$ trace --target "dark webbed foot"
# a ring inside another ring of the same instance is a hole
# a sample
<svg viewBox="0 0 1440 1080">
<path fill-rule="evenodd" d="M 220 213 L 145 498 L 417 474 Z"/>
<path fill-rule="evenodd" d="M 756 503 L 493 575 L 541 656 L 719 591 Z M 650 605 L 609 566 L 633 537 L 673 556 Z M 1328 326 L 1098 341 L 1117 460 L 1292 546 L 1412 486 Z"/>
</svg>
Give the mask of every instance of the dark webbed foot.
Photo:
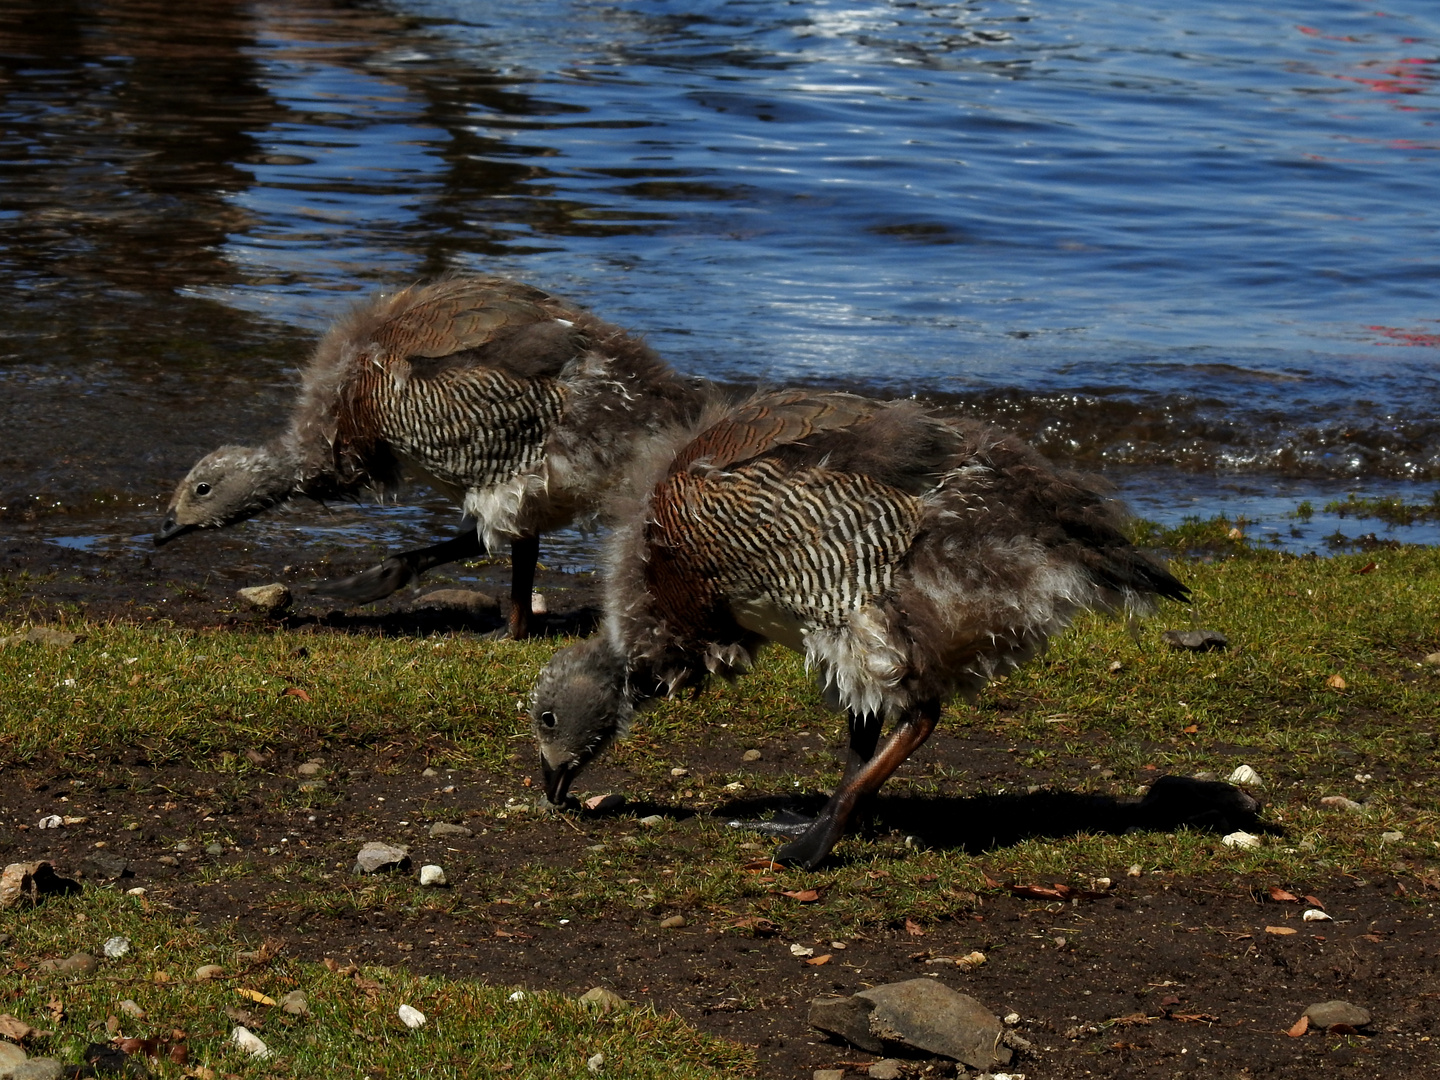
<svg viewBox="0 0 1440 1080">
<path fill-rule="evenodd" d="M 824 861 L 840 838 L 843 831 L 843 824 L 823 811 L 803 833 L 791 841 L 780 846 L 773 855 L 774 861 L 813 870 Z"/>
<path fill-rule="evenodd" d="M 413 567 L 401 556 L 392 556 L 377 566 L 350 577 L 317 583 L 309 588 L 311 592 L 318 595 L 357 604 L 369 603 L 389 596 L 414 580 L 417 575 Z"/>
</svg>

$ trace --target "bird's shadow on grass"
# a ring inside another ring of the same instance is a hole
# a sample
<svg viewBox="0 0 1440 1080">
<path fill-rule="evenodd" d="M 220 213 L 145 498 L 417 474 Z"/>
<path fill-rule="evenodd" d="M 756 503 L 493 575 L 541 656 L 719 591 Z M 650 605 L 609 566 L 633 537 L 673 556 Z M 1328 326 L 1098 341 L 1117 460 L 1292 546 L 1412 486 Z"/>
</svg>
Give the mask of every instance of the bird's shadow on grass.
<svg viewBox="0 0 1440 1080">
<path fill-rule="evenodd" d="M 285 616 L 281 621 L 287 630 L 298 630 L 309 627 L 352 634 L 391 637 L 419 637 L 460 633 L 503 638 L 509 626 L 498 609 L 489 608 L 473 611 L 457 608 L 433 607 L 417 607 L 409 610 L 382 612 L 351 611 L 336 609 L 323 614 L 298 614 Z M 531 628 L 531 636 L 545 638 L 590 635 L 599 624 L 600 610 L 593 607 L 583 607 L 546 617 Z"/>
<path fill-rule="evenodd" d="M 977 854 L 1034 839 L 1057 839 L 1083 834 L 1121 834 L 1134 831 L 1167 832 L 1187 828 L 1221 835 L 1236 831 L 1283 835 L 1284 829 L 1261 820 L 1259 802 L 1232 784 L 1167 775 L 1156 780 L 1143 797 L 1125 797 L 1050 789 L 1030 793 L 962 796 L 880 796 L 871 803 L 853 830 L 869 837 L 897 831 L 913 837 L 925 847 Z M 716 813 L 726 818 L 755 820 L 777 812 L 816 813 L 824 803 L 823 795 L 738 799 L 719 808 Z"/>
</svg>

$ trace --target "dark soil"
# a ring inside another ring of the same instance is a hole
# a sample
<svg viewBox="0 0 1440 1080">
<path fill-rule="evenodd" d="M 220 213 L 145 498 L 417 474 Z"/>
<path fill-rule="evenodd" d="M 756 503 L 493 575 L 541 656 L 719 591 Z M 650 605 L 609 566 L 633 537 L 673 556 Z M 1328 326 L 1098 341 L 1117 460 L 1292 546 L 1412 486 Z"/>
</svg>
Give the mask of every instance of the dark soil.
<svg viewBox="0 0 1440 1080">
<path fill-rule="evenodd" d="M 834 927 L 824 895 L 779 936 L 735 928 L 735 916 L 696 904 L 687 910 L 631 906 L 559 924 L 563 898 L 495 902 L 495 880 L 517 865 L 574 864 L 595 844 L 620 853 L 646 812 L 672 816 L 667 866 L 686 874 L 685 852 L 702 844 L 702 820 L 677 803 L 574 816 L 567 827 L 530 812 L 500 816 L 508 796 L 530 800 L 523 769 L 424 773 L 420 747 L 324 752 L 327 795 L 319 808 L 297 808 L 299 755 L 265 757 L 262 777 L 232 789 L 225 777 L 145 760 L 44 762 L 13 773 L 0 818 L 0 862 L 46 858 L 93 881 L 116 871 L 93 860 L 97 849 L 126 861 L 123 887 L 145 886 L 149 899 L 259 939 L 282 939 L 291 956 L 409 967 L 416 971 L 575 994 L 601 984 L 632 1000 L 676 1011 L 702 1030 L 759 1047 L 761 1077 L 808 1080 L 817 1068 L 846 1068 L 859 1077 L 873 1056 L 828 1040 L 806 1025 L 809 1000 L 902 979 L 935 975 L 1001 1014 L 1019 1013 L 1018 1033 L 1031 1044 L 1009 1069 L 1033 1077 L 1440 1077 L 1440 944 L 1434 891 L 1415 878 L 1332 876 L 1289 882 L 1155 875 L 1120 879 L 1104 897 L 1069 902 L 1021 897 L 999 888 L 956 899 L 945 917 L 913 932 L 901 923 L 844 935 Z M 234 584 L 327 576 L 362 570 L 372 558 L 302 563 L 293 552 L 238 551 L 215 542 L 160 561 L 84 554 L 21 538 L 5 545 L 3 573 L 29 572 L 24 589 L 0 614 L 50 620 L 68 610 L 88 617 L 212 626 L 241 618 L 229 600 Z M 1135 808 L 1043 791 L 1009 799 L 882 799 L 874 828 L 918 832 L 932 845 L 1003 851 L 1020 836 L 1062 836 L 1082 828 L 1124 828 Z M 359 845 L 373 838 L 408 844 L 415 864 L 439 862 L 452 882 L 445 903 L 462 916 L 426 910 L 327 913 L 297 897 L 296 867 L 307 865 L 347 881 Z M 1038 779 L 1002 744 L 968 733 L 939 735 L 925 751 L 935 760 L 961 763 L 990 787 L 1009 780 L 1021 791 Z M 315 620 L 333 632 L 416 633 L 456 626 L 482 632 L 500 627 L 500 617 L 402 612 L 389 601 L 380 610 L 329 614 Z M 1374 1023 L 1359 1033 L 1286 1034 L 1308 1004 L 1337 998 L 1367 1007 Z M 570 630 L 593 621 L 593 582 L 547 576 L 555 625 Z M 1335 922 L 1305 925 L 1299 914 L 1309 903 L 1270 900 L 1271 884 L 1322 900 Z M 54 812 L 64 796 L 63 813 L 89 817 L 86 825 L 35 832 L 36 811 Z M 602 764 L 593 769 L 597 789 L 625 790 L 623 769 Z M 464 822 L 474 837 L 429 839 L 434 821 Z M 971 972 L 944 960 L 977 950 L 991 959 Z M 698 746 L 685 758 L 695 769 L 729 747 Z M 789 951 L 797 941 L 832 959 L 810 966 Z M 472 572 L 503 593 L 508 570 L 497 567 Z M 209 856 L 197 836 L 225 836 L 225 852 Z M 217 863 L 250 868 L 235 878 L 204 873 Z M 912 1064 L 917 1075 L 943 1073 L 949 1066 L 922 1059 Z M 684 914 L 683 928 L 660 929 L 661 918 Z"/>
</svg>

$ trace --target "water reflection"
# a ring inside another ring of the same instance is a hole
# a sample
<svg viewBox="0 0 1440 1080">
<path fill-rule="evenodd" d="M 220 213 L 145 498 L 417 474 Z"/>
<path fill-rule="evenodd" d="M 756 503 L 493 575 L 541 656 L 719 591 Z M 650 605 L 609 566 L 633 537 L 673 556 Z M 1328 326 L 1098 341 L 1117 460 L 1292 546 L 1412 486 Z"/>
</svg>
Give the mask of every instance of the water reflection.
<svg viewBox="0 0 1440 1080">
<path fill-rule="evenodd" d="M 1384 15 L 1328 8 L 1305 19 L 1208 0 L 1165 11 L 1115 2 L 802 3 L 539 0 L 436 0 L 164 3 L 160 0 L 13 0 L 0 11 L 0 263 L 13 301 L 0 311 L 0 522 L 75 536 L 142 534 L 174 479 L 200 452 L 280 426 L 294 369 L 319 328 L 370 287 L 458 269 L 506 272 L 555 288 L 639 329 L 682 368 L 744 383 L 805 381 L 937 398 L 1018 429 L 1053 454 L 1104 468 L 1144 466 L 1318 480 L 1440 480 L 1433 261 L 1422 241 L 1440 224 L 1434 138 L 1436 21 L 1413 0 Z M 425 534 L 447 508 L 432 499 L 393 527 Z M 305 511 L 286 525 L 324 531 L 334 521 Z"/>
</svg>

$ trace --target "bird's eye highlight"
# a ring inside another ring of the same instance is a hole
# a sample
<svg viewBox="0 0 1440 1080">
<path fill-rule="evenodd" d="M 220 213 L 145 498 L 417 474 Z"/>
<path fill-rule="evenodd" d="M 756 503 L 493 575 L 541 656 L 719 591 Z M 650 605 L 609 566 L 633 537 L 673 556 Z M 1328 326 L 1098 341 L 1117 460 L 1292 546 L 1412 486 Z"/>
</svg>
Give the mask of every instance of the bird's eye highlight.
<svg viewBox="0 0 1440 1080">
<path fill-rule="evenodd" d="M 196 485 L 195 490 L 195 494 L 198 496 L 204 496 L 209 494 L 212 489 L 210 484 L 202 482 Z"/>
<path fill-rule="evenodd" d="M 556 725 L 556 718 L 553 712 L 549 711 L 541 712 L 540 718 L 541 724 L 548 729 L 553 729 Z"/>
</svg>

